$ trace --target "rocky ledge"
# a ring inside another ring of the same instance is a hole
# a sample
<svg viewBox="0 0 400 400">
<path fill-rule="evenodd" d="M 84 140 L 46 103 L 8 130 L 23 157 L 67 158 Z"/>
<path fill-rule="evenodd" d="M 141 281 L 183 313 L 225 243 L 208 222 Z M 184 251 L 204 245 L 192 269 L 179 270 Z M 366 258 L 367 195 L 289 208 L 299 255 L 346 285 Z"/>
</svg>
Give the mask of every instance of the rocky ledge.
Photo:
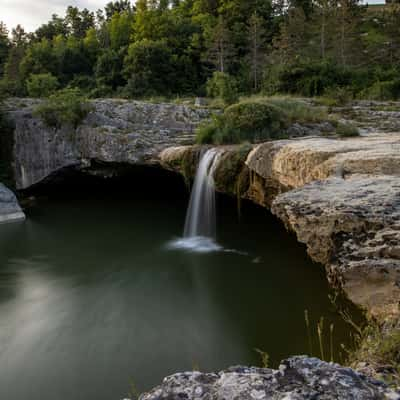
<svg viewBox="0 0 400 400">
<path fill-rule="evenodd" d="M 140 400 L 176 400 L 180 399 L 201 400 L 211 399 L 216 400 L 234 399 L 247 400 L 309 400 L 313 399 L 328 400 L 346 399 L 351 400 L 393 400 L 400 399 L 400 393 L 390 389 L 383 383 L 372 379 L 349 368 L 345 368 L 333 363 L 327 363 L 314 358 L 300 357 L 294 357 L 282 362 L 278 370 L 241 367 L 235 367 L 219 373 L 205 373 L 197 372 L 181 373 L 165 378 L 162 384 L 151 391 L 140 396 Z"/>
<path fill-rule="evenodd" d="M 72 168 L 89 170 L 94 163 L 112 163 L 136 165 L 152 165 L 158 162 L 158 154 L 167 147 L 194 143 L 194 129 L 203 120 L 209 117 L 209 110 L 182 105 L 106 99 L 92 101 L 92 111 L 77 129 L 65 126 L 60 129 L 56 129 L 46 126 L 41 119 L 36 117 L 34 110 L 39 101 L 30 99 L 13 99 L 8 101 L 8 114 L 14 125 L 14 172 L 17 189 L 25 189 L 66 168 Z"/>
<path fill-rule="evenodd" d="M 331 283 L 342 288 L 353 302 L 369 310 L 372 314 L 382 317 L 398 315 L 400 296 L 400 134 L 381 134 L 347 139 L 329 138 L 306 138 L 294 140 L 280 140 L 252 146 L 229 146 L 220 148 L 221 155 L 214 175 L 217 190 L 247 199 L 268 208 L 283 221 L 288 228 L 296 233 L 299 241 L 305 244 L 311 257 L 326 266 Z M 196 147 L 167 148 L 160 156 L 165 167 L 179 171 L 186 176 L 191 176 L 201 149 Z"/>
<path fill-rule="evenodd" d="M 21 221 L 25 219 L 25 215 L 19 205 L 14 193 L 10 191 L 7 187 L 0 183 L 0 224 L 5 223 L 12 222 Z"/>
</svg>

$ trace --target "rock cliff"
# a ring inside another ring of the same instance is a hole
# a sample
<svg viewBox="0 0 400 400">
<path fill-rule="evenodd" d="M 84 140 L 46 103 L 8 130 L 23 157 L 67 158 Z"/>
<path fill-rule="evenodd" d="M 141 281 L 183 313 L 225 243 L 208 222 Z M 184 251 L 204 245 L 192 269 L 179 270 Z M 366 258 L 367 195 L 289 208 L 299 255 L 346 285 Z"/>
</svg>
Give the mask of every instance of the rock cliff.
<svg viewBox="0 0 400 400">
<path fill-rule="evenodd" d="M 9 100 L 8 105 L 8 113 L 15 127 L 14 136 L 14 163 L 16 188 L 25 189 L 43 180 L 65 168 L 75 168 L 79 169 L 90 168 L 93 162 L 108 163 L 124 163 L 134 165 L 149 165 L 157 163 L 159 153 L 166 147 L 193 143 L 194 129 L 202 120 L 209 117 L 209 112 L 201 108 L 193 108 L 185 105 L 163 104 L 108 99 L 92 101 L 92 110 L 84 121 L 76 130 L 70 127 L 56 129 L 46 126 L 39 118 L 35 117 L 34 110 L 37 101 L 26 99 L 21 100 Z"/>
</svg>

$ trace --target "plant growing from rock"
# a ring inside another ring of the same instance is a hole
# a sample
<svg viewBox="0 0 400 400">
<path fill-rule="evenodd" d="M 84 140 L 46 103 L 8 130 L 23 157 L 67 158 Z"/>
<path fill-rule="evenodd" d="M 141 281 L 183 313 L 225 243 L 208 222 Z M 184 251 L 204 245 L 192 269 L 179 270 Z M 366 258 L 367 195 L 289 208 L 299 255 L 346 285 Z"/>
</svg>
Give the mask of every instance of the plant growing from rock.
<svg viewBox="0 0 400 400">
<path fill-rule="evenodd" d="M 218 144 L 226 144 L 248 142 L 260 142 L 271 139 L 280 139 L 288 137 L 287 128 L 294 123 L 317 123 L 323 121 L 334 122 L 322 107 L 313 107 L 302 101 L 283 97 L 273 97 L 269 98 L 261 97 L 256 97 L 243 100 L 226 108 L 223 114 L 214 115 L 211 121 L 200 126 L 197 132 L 197 141 L 201 144 L 209 143 Z"/>
<path fill-rule="evenodd" d="M 337 136 L 338 135 L 342 137 L 354 137 L 359 136 L 359 132 L 358 128 L 353 125 L 349 124 L 347 124 L 339 123 L 336 129 Z"/>
<path fill-rule="evenodd" d="M 59 91 L 52 95 L 35 109 L 35 114 L 41 118 L 48 126 L 58 129 L 65 125 L 68 126 L 72 126 L 75 130 L 90 111 L 90 104 L 77 88 L 70 88 Z"/>
</svg>

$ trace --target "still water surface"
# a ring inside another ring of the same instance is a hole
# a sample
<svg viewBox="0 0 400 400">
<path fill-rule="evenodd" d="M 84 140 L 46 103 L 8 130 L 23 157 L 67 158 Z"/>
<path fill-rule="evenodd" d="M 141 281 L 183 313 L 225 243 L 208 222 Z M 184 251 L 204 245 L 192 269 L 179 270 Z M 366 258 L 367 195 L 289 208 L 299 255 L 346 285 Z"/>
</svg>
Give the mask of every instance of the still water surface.
<svg viewBox="0 0 400 400">
<path fill-rule="evenodd" d="M 259 364 L 259 358 L 254 349 L 259 348 L 269 352 L 273 367 L 285 356 L 308 353 L 307 335 L 304 320 L 304 310 L 308 308 L 314 325 L 320 316 L 325 316 L 325 326 L 335 323 L 334 345 L 336 353 L 340 343 L 349 341 L 349 328 L 337 315 L 328 299 L 329 292 L 322 268 L 308 259 L 303 248 L 263 209 L 245 204 L 239 223 L 234 200 L 219 198 L 218 241 L 225 248 L 239 251 L 195 254 L 169 250 L 167 244 L 182 233 L 188 195 L 179 187 L 167 187 L 156 192 L 149 190 L 147 194 L 127 193 L 126 188 L 90 187 L 86 185 L 62 195 L 40 200 L 28 213 L 28 220 L 24 223 L 0 226 L 0 399 L 15 400 L 118 400 L 129 394 L 131 383 L 140 391 L 148 389 L 160 382 L 163 377 L 174 372 L 196 368 L 207 371 L 222 369 L 235 364 Z"/>
</svg>

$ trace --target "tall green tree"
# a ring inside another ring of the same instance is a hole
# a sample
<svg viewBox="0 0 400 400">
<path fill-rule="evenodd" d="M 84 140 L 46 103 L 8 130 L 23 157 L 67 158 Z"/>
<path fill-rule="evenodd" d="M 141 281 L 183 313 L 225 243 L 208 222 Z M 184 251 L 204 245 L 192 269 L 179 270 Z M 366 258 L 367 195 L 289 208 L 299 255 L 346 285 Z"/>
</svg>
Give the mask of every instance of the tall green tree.
<svg viewBox="0 0 400 400">
<path fill-rule="evenodd" d="M 130 1 L 128 0 L 118 0 L 116 1 L 112 1 L 106 4 L 105 9 L 105 15 L 107 20 L 109 20 L 116 14 L 128 13 L 129 14 L 133 13 L 135 8 L 132 6 Z"/>
<path fill-rule="evenodd" d="M 110 45 L 112 49 L 117 50 L 121 48 L 129 45 L 131 36 L 133 32 L 133 16 L 129 11 L 125 11 L 120 13 L 118 12 L 114 13 L 109 23 L 109 29 Z"/>
<path fill-rule="evenodd" d="M 6 62 L 10 48 L 10 42 L 8 36 L 8 31 L 6 25 L 2 22 L 0 20 L 0 78 L 1 78 L 4 72 L 4 65 Z"/>
<path fill-rule="evenodd" d="M 208 58 L 211 63 L 213 63 L 218 71 L 223 73 L 228 72 L 230 62 L 231 62 L 234 55 L 234 48 L 231 41 L 231 33 L 225 21 L 221 15 L 214 29 L 210 33 L 209 43 Z"/>
<path fill-rule="evenodd" d="M 249 62 L 251 71 L 253 87 L 254 91 L 258 91 L 260 86 L 261 78 L 261 72 L 263 69 L 265 64 L 266 50 L 266 42 L 265 38 L 266 32 L 263 25 L 264 20 L 255 12 L 254 12 L 249 21 L 248 36 L 249 34 Z"/>
<path fill-rule="evenodd" d="M 174 91 L 175 79 L 176 78 L 175 71 L 176 71 L 172 54 L 170 49 L 161 41 L 151 41 L 147 39 L 131 44 L 124 62 L 124 75 L 128 82 L 128 94 L 134 97 L 138 96 L 153 95 L 167 95 Z"/>
</svg>

